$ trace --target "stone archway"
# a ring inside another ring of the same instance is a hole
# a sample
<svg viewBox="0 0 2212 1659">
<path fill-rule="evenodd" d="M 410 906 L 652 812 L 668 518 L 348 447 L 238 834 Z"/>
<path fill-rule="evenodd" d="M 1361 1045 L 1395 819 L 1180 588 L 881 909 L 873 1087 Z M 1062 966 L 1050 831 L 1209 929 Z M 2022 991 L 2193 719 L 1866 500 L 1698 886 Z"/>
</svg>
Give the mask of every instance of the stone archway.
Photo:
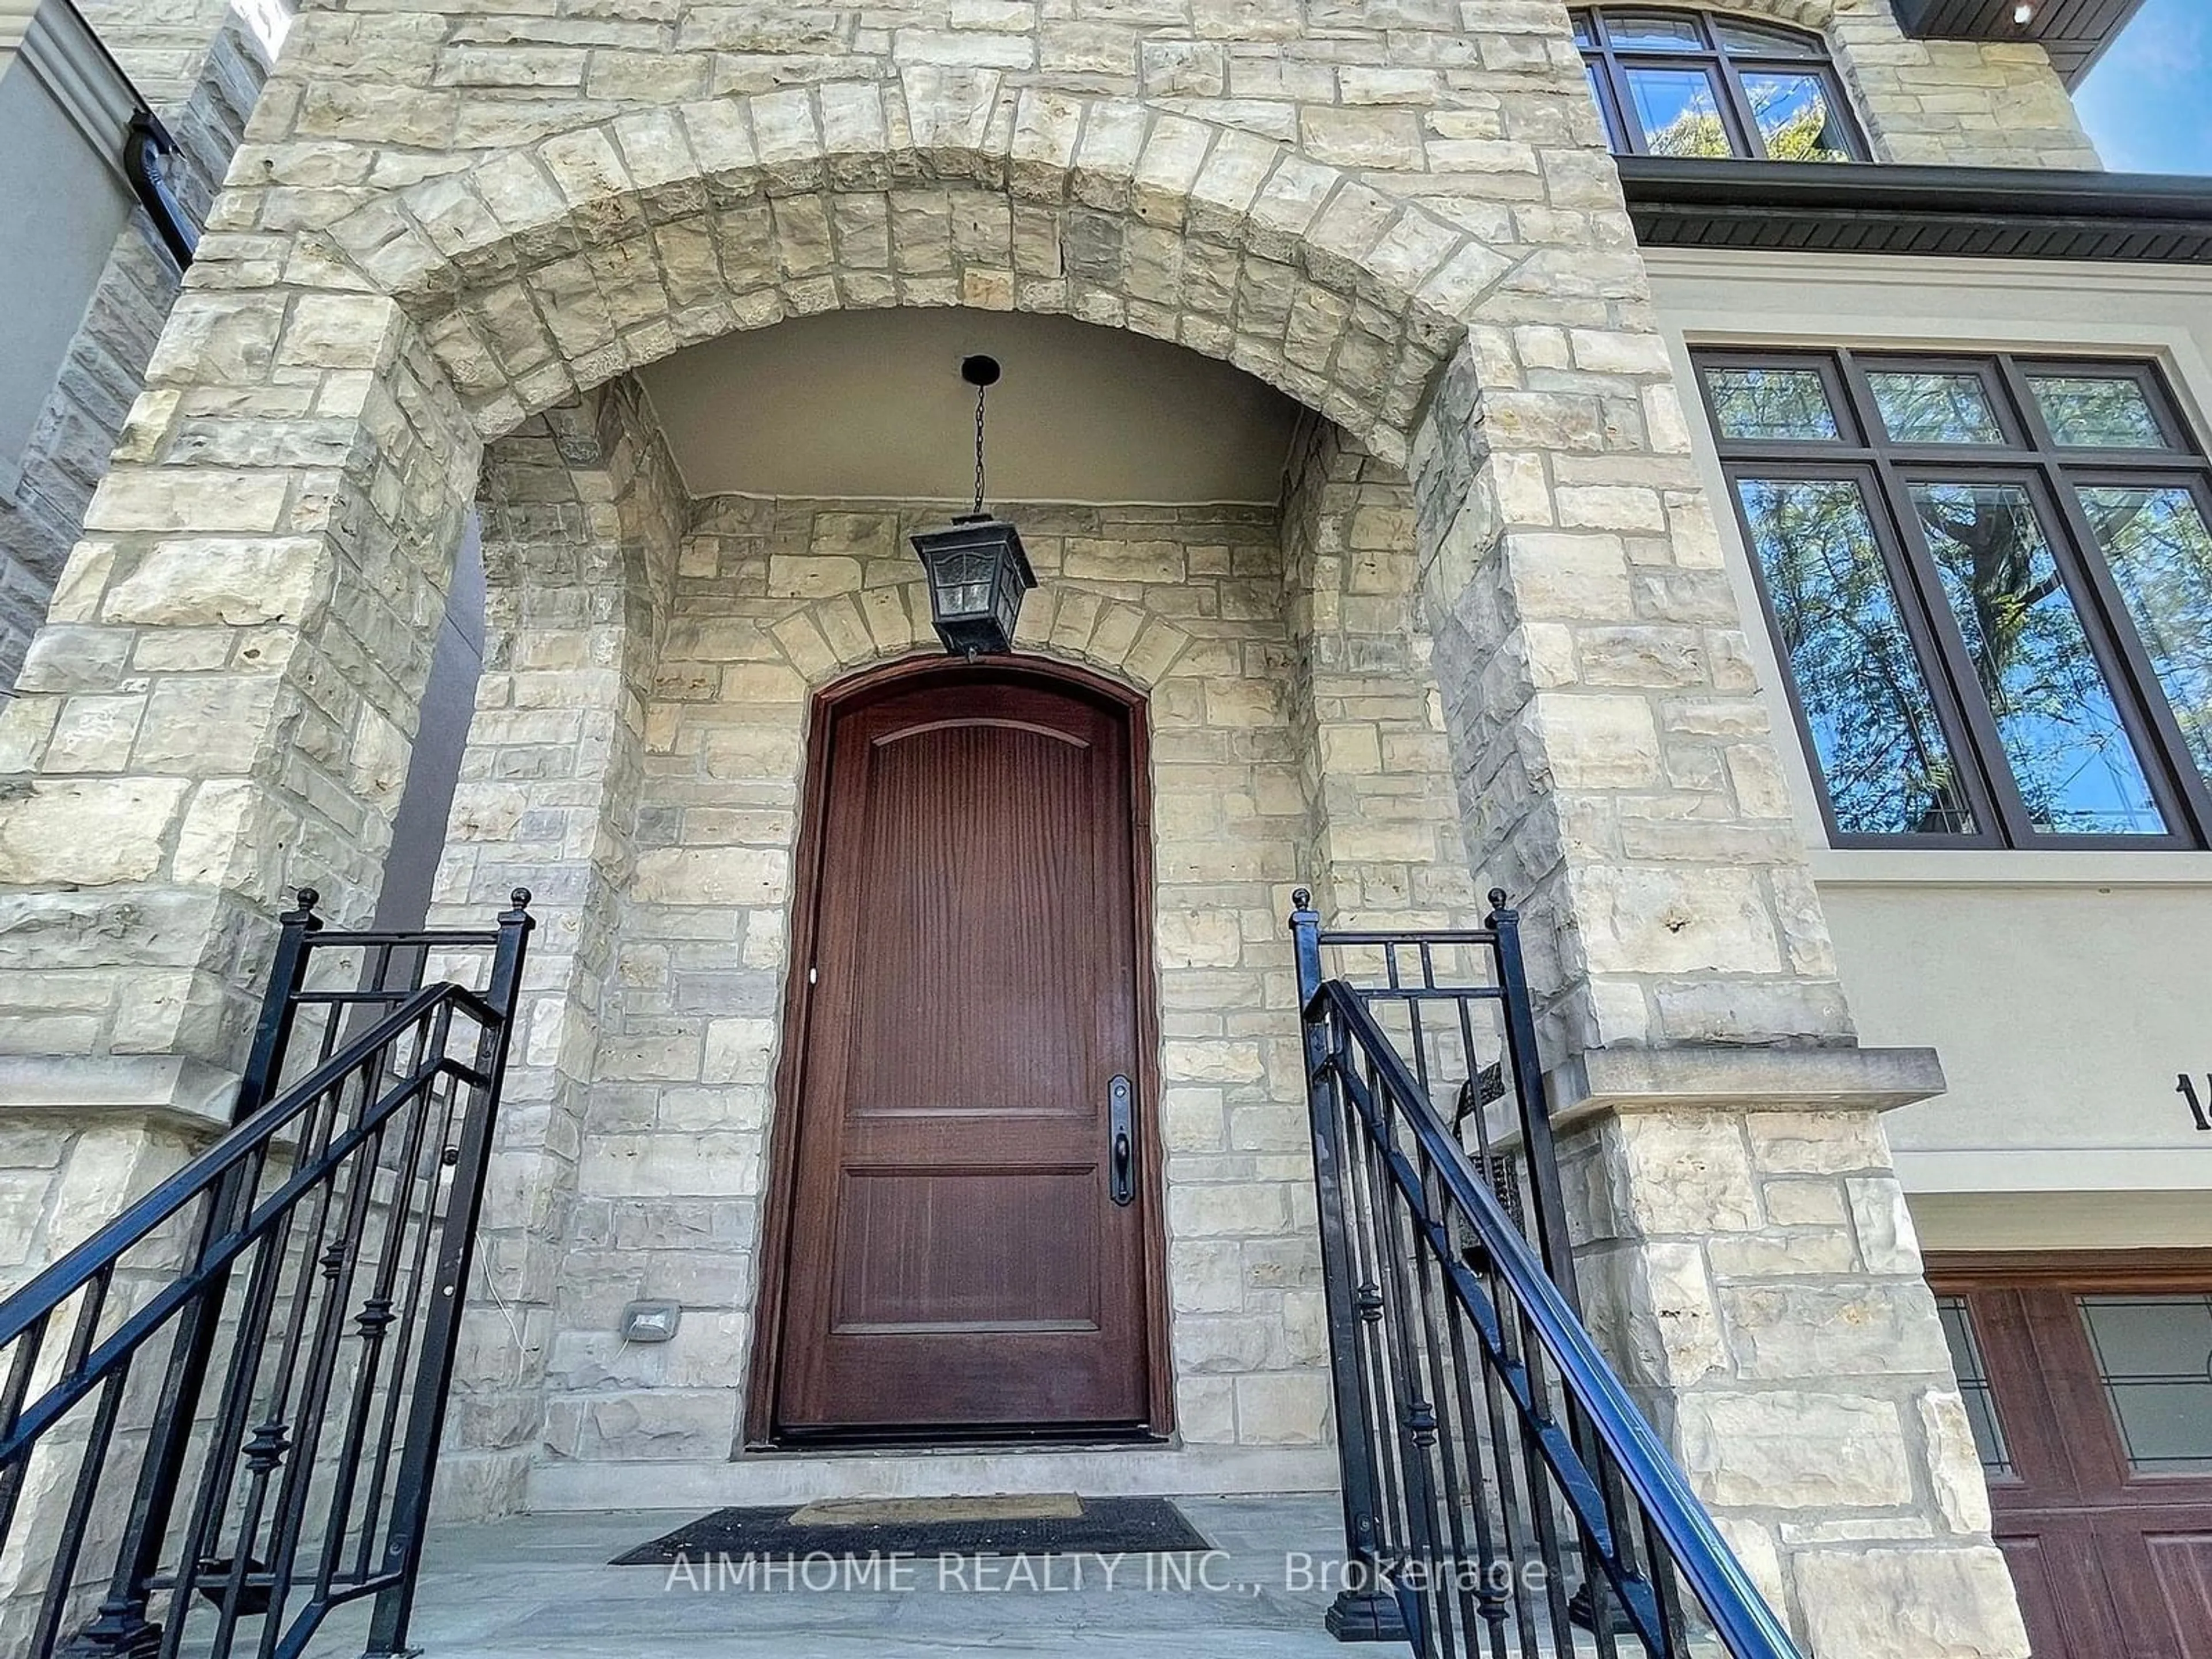
<svg viewBox="0 0 2212 1659">
<path fill-rule="evenodd" d="M 1425 207 L 1247 131 L 1146 109 L 1135 100 L 1000 89 L 990 78 L 947 79 L 926 100 L 912 84 L 854 82 L 635 113 L 549 137 L 482 167 L 427 180 L 337 222 L 328 240 L 417 322 L 483 436 L 624 370 L 726 332 L 835 309 L 927 304 L 1054 312 L 1169 339 L 1231 362 L 1346 427 L 1387 459 L 1400 460 L 1437 371 L 1464 338 L 1467 317 L 1514 262 Z"/>
<path fill-rule="evenodd" d="M 192 888 L 208 924 L 172 971 L 170 1025 L 212 1056 L 241 1014 L 222 951 L 263 935 L 236 840 L 307 855 L 342 914 L 366 899 L 389 803 L 345 776 L 303 793 L 278 776 L 295 712 L 349 753 L 394 751 L 408 727 L 444 563 L 482 441 L 689 339 L 836 305 L 1012 301 L 1171 336 L 1281 385 L 1413 476 L 1416 566 L 1432 624 L 1474 857 L 1541 917 L 1561 1048 L 1686 1036 L 1832 1037 L 1844 1020 L 1734 632 L 1738 627 L 1663 352 L 1650 331 L 1617 192 L 1577 149 L 1480 151 L 1543 188 L 1557 205 L 1507 221 L 1411 188 L 1429 176 L 1350 171 L 1270 141 L 1121 100 L 1012 89 L 991 75 L 908 76 L 623 114 L 387 193 L 293 240 L 284 285 L 265 286 L 250 235 L 210 249 L 210 278 L 180 305 L 55 619 L 72 631 L 35 648 L 13 728 L 34 763 L 59 724 L 47 694 L 93 691 L 143 651 L 131 628 L 225 619 L 216 569 L 261 560 L 313 578 L 306 599 L 261 618 L 288 646 L 245 674 L 149 688 L 149 713 L 238 708 L 244 738 L 219 791 L 173 785 L 175 757 L 126 797 L 108 776 L 40 779 L 0 820 L 0 874 L 38 878 L 38 859 L 118 800 L 142 826 L 108 879 Z M 1569 822 L 1643 799 L 1662 817 L 1689 776 L 1698 818 L 1758 825 L 1750 842 L 1599 847 Z M 1577 674 L 1575 640 L 1589 627 L 1630 629 L 1681 665 L 1668 679 Z M 164 560 L 186 591 L 145 611 L 140 564 Z M 1688 690 L 1712 710 L 1684 730 L 1661 704 Z M 1679 921 L 1658 941 L 1628 914 L 1656 908 Z M 1589 119 L 1579 81 L 1541 89 Z M 1688 982 L 1717 972 L 1743 985 L 1721 1000 Z M 9 823 L 33 855 L 9 865 Z"/>
</svg>

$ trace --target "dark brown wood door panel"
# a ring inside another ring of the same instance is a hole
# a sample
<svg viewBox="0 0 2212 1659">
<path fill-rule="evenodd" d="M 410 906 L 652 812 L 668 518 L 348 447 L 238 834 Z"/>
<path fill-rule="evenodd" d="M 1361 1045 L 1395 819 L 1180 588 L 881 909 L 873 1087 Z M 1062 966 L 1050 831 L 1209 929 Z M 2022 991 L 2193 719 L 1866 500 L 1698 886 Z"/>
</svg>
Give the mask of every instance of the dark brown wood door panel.
<svg viewBox="0 0 2212 1659">
<path fill-rule="evenodd" d="M 785 1437 L 1143 1429 L 1152 1412 L 1146 1182 L 1126 1206 L 1109 1196 L 1109 1083 L 1144 1077 L 1132 710 L 1076 687 L 974 668 L 901 686 L 832 714 L 825 735 L 810 994 L 795 1041 L 800 1054 L 774 1420 Z"/>
<path fill-rule="evenodd" d="M 2192 1383 L 2204 1288 L 2212 1285 L 2212 1263 L 2200 1251 L 2020 1258 L 2009 1271 L 2002 1258 L 1930 1258 L 1929 1278 L 1940 1293 L 1964 1306 L 1978 1353 L 1960 1355 L 1956 1329 L 1953 1346 L 1963 1380 L 1975 1363 L 1984 1367 L 1999 1448 L 1983 1439 L 1996 1539 L 2008 1559 L 2036 1659 L 2212 1659 L 2212 1457 L 2185 1455 L 2212 1453 L 2212 1383 Z M 2129 1421 L 2118 1401 L 2131 1389 L 2149 1391 L 2138 1419 Z M 2160 1349 L 2184 1351 L 2180 1367 L 2160 1373 Z"/>
<path fill-rule="evenodd" d="M 2149 1581 L 2156 1588 L 2165 1622 L 2181 1637 L 2183 1659 L 2212 1659 L 2212 1508 L 2209 1508 L 2187 1525 L 2173 1524 L 2140 1534 L 2142 1545 L 2148 1557 Z"/>
</svg>

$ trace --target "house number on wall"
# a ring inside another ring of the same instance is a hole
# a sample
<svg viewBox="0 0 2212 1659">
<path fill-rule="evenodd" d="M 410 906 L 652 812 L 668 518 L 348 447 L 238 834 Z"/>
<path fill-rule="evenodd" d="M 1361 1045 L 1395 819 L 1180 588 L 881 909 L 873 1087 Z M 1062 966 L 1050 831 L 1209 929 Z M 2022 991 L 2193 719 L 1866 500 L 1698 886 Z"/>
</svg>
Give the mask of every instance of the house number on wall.
<svg viewBox="0 0 2212 1659">
<path fill-rule="evenodd" d="M 2212 1132 L 2212 1117 L 2208 1117 L 2208 1099 L 2212 1099 L 2212 1074 L 2207 1075 L 2207 1097 L 2201 1098 L 2192 1078 L 2185 1073 L 2178 1076 L 2177 1091 L 2185 1100 L 2197 1131 Z"/>
</svg>

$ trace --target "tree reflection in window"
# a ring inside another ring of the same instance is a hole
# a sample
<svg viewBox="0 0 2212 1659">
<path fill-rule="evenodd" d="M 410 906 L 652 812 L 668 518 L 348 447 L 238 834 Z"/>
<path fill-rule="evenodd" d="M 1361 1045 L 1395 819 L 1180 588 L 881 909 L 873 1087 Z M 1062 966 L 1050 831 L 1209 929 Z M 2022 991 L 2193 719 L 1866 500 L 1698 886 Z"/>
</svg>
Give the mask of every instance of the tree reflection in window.
<svg viewBox="0 0 2212 1659">
<path fill-rule="evenodd" d="M 2028 383 L 2057 443 L 2063 447 L 2122 449 L 2165 448 L 2166 440 L 2142 385 L 2130 375 L 2029 375 Z"/>
<path fill-rule="evenodd" d="M 2202 771 L 2212 777 L 2212 536 L 2203 506 L 2186 486 L 2087 485 L 2079 491 L 2091 528 L 2139 634 L 2186 746 Z"/>
<path fill-rule="evenodd" d="M 1868 373 L 1867 380 L 1888 435 L 1899 443 L 2000 443 L 2005 438 L 1980 377 L 1974 374 L 1901 370 Z"/>
<path fill-rule="evenodd" d="M 1571 13 L 1576 44 L 1582 49 L 1593 92 L 1615 152 L 1668 157 L 1764 159 L 1785 161 L 1850 161 L 1865 155 L 1839 82 L 1820 36 L 1772 24 L 1750 22 L 1700 10 L 1599 8 Z"/>
<path fill-rule="evenodd" d="M 1714 89 L 1707 72 L 1697 70 L 1637 69 L 1627 71 L 1627 82 L 1648 153 L 1665 156 L 1728 156 L 1734 154 L 1734 146 L 1719 113 Z"/>
<path fill-rule="evenodd" d="M 1910 489 L 1953 617 L 1960 628 L 2030 819 L 2039 830 L 2078 834 L 2159 835 L 2166 828 L 2026 489 L 2019 485 L 1923 483 Z"/>
<path fill-rule="evenodd" d="M 1898 607 L 1858 485 L 1848 479 L 1743 478 L 1738 485 L 1773 610 L 1838 827 L 1850 833 L 1886 835 L 1970 833 L 1974 824 L 1959 790 L 1956 769 Z"/>
<path fill-rule="evenodd" d="M 1705 368 L 1704 377 L 1720 430 L 1726 438 L 1790 441 L 1834 440 L 1840 433 L 1820 374 L 1810 368 L 1723 366 Z"/>
<path fill-rule="evenodd" d="M 1781 161 L 1841 161 L 1853 159 L 1849 140 L 1834 111 L 1825 77 L 1816 72 L 1743 72 L 1741 81 L 1770 160 Z"/>
<path fill-rule="evenodd" d="M 1743 349 L 1696 351 L 1698 375 L 1827 811 L 1838 843 L 1906 840 L 1990 846 L 2203 847 L 2212 843 L 2212 471 L 2156 366 L 2141 362 Z"/>
</svg>

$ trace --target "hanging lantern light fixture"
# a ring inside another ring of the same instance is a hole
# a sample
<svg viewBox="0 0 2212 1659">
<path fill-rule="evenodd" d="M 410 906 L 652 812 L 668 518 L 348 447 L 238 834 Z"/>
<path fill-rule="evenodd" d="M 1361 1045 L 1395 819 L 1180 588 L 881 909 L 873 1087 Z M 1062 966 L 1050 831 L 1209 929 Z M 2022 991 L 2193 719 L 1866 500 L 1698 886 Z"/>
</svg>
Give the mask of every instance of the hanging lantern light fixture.
<svg viewBox="0 0 2212 1659">
<path fill-rule="evenodd" d="M 1000 378 L 1000 364 L 992 357 L 975 356 L 962 360 L 963 380 L 976 388 L 974 511 L 955 517 L 949 527 L 915 534 L 909 540 L 926 568 L 934 627 L 947 652 L 959 655 L 1003 654 L 1012 650 L 1022 597 L 1036 582 L 1016 527 L 985 510 L 985 404 L 988 388 Z"/>
</svg>

